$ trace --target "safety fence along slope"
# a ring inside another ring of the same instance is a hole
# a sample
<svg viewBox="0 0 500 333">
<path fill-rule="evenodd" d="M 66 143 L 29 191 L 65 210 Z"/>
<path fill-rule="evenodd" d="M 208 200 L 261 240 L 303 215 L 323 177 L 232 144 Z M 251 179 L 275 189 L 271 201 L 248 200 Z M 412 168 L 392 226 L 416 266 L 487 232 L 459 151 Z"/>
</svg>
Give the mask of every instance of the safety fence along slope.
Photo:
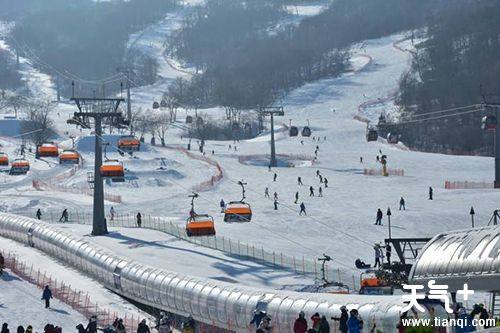
<svg viewBox="0 0 500 333">
<path fill-rule="evenodd" d="M 257 246 L 246 243 L 239 240 L 233 240 L 227 237 L 221 236 L 209 236 L 189 237 L 186 232 L 185 228 L 165 218 L 148 215 L 143 215 L 141 228 L 149 229 L 159 231 L 193 244 L 212 249 L 218 250 L 233 256 L 235 255 L 244 258 L 270 266 L 274 266 L 283 269 L 292 271 L 298 274 L 314 276 L 320 282 L 323 276 L 322 269 L 322 265 L 314 258 L 307 258 L 304 256 L 297 256 L 285 254 L 281 252 L 268 250 L 261 246 Z M 354 290 L 360 289 L 359 276 L 355 276 L 352 271 L 346 271 L 336 267 L 325 264 L 325 277 L 329 280 L 343 284 Z M 120 214 L 113 217 L 107 216 L 107 222 L 109 227 L 131 228 L 138 228 L 134 214 Z M 74 211 L 69 211 L 69 223 L 73 223 L 87 225 L 92 225 L 92 213 L 88 212 Z M 48 222 L 53 223 L 60 223 L 59 219 L 60 213 L 48 212 L 45 215 Z"/>
</svg>

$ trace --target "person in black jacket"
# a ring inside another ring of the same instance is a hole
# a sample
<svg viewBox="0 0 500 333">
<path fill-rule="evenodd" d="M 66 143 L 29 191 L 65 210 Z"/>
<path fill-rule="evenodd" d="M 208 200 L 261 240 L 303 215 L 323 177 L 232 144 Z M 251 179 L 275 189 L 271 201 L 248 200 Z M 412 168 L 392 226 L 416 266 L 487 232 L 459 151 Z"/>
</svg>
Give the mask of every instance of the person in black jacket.
<svg viewBox="0 0 500 333">
<path fill-rule="evenodd" d="M 139 324 L 137 329 L 137 333 L 150 333 L 150 329 L 146 322 L 146 319 L 143 319 Z"/>
<path fill-rule="evenodd" d="M 326 316 L 323 315 L 320 320 L 318 333 L 330 333 L 330 326 L 326 317 Z"/>
<path fill-rule="evenodd" d="M 8 328 L 8 324 L 7 323 L 3 323 L 1 331 L 1 333 L 8 333 L 10 332 Z"/>
<path fill-rule="evenodd" d="M 337 321 L 339 321 L 339 329 L 341 333 L 346 333 L 348 332 L 348 328 L 347 323 L 349 317 L 347 309 L 345 306 L 343 306 L 339 309 L 341 310 L 341 314 L 339 318 L 335 318 L 333 317 L 330 319 Z"/>
<path fill-rule="evenodd" d="M 42 296 L 42 300 L 46 301 L 45 302 L 45 308 L 49 308 L 50 306 L 50 299 L 52 299 L 53 298 L 52 293 L 48 285 L 46 286 L 45 287 Z"/>
<path fill-rule="evenodd" d="M 86 332 L 89 333 L 97 333 L 97 317 L 94 315 L 90 317 L 89 322 L 86 328 Z"/>
</svg>

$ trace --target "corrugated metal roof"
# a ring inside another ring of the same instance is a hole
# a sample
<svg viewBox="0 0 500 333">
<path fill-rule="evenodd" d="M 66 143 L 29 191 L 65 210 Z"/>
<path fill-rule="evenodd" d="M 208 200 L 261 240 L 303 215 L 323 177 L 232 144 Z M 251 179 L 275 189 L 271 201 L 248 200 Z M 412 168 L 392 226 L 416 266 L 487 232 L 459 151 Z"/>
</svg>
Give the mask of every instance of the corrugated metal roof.
<svg viewBox="0 0 500 333">
<path fill-rule="evenodd" d="M 410 282 L 416 284 L 425 284 L 430 280 L 435 280 L 441 284 L 448 284 L 450 291 L 462 289 L 464 283 L 468 283 L 470 289 L 487 291 L 500 290 L 500 226 L 461 230 L 438 235 L 427 244 L 419 255 L 410 273 Z"/>
</svg>

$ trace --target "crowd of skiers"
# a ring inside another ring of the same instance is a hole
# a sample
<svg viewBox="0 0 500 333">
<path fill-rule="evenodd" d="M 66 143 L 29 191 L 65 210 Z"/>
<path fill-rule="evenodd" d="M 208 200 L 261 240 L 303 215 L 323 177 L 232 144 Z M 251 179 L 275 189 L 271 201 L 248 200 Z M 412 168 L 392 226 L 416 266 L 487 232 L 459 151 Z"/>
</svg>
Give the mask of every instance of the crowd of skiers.
<svg viewBox="0 0 500 333">
<path fill-rule="evenodd" d="M 310 323 L 306 318 L 305 313 L 301 311 L 294 323 L 293 328 L 293 333 L 329 333 L 333 331 L 330 327 L 330 321 L 325 315 L 321 315 L 318 313 L 313 314 L 310 318 Z M 331 317 L 330 320 L 333 321 L 338 322 L 339 328 L 339 332 L 344 333 L 361 333 L 363 326 L 363 321 L 359 315 L 358 311 L 354 308 L 349 311 L 343 306 L 340 308 L 341 312 L 339 317 Z M 264 310 L 256 309 L 250 324 L 254 326 L 256 330 L 256 333 L 263 333 L 272 332 L 273 327 L 271 318 Z"/>
</svg>

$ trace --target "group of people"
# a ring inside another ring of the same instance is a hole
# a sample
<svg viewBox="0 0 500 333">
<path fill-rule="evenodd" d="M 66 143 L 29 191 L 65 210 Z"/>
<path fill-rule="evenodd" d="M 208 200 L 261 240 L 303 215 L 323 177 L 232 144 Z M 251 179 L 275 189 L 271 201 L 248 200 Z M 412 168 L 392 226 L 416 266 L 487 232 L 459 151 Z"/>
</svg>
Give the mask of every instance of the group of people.
<svg viewBox="0 0 500 333">
<path fill-rule="evenodd" d="M 52 324 L 46 324 L 44 328 L 44 333 L 60 333 L 62 332 L 62 328 L 54 325 Z M 25 329 L 24 326 L 21 325 L 17 327 L 17 329 L 16 333 L 32 333 L 34 332 L 33 327 L 32 325 L 27 325 Z M 7 323 L 3 322 L 1 330 L 0 333 L 10 333 L 10 330 Z"/>
<path fill-rule="evenodd" d="M 309 326 L 304 312 L 300 312 L 298 317 L 295 321 L 293 329 L 293 333 L 330 333 L 331 330 L 329 322 L 325 315 L 320 316 L 320 314 L 316 313 L 311 316 L 311 325 Z M 359 312 L 355 309 L 351 309 L 349 313 L 346 307 L 343 305 L 340 309 L 341 312 L 339 317 L 333 317 L 330 319 L 339 323 L 339 332 L 344 333 L 350 332 L 351 333 L 361 333 L 363 326 L 363 321 L 359 315 Z"/>
</svg>

